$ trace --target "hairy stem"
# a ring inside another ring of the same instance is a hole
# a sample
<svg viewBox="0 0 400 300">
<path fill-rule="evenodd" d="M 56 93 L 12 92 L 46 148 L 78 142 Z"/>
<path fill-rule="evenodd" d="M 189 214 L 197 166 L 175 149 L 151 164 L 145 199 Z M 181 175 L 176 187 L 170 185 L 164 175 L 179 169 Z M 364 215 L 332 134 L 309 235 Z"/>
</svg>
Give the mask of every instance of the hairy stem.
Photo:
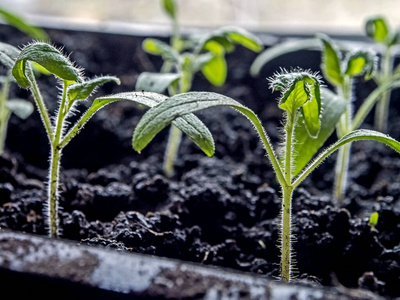
<svg viewBox="0 0 400 300">
<path fill-rule="evenodd" d="M 292 250 L 291 241 L 292 243 L 291 234 L 291 202 L 293 191 L 293 187 L 285 187 L 282 189 L 283 197 L 281 212 L 282 216 L 281 231 L 282 229 L 281 238 L 281 261 L 280 266 L 281 276 L 281 280 L 286 283 L 290 282 L 291 277 L 292 265 Z"/>
<path fill-rule="evenodd" d="M 282 220 L 281 227 L 281 261 L 280 265 L 281 275 L 281 280 L 284 282 L 289 282 L 291 278 L 292 260 L 291 231 L 291 203 L 293 188 L 291 184 L 292 178 L 292 148 L 295 113 L 288 113 L 287 122 L 285 128 L 286 134 L 285 157 L 284 172 L 286 183 L 282 188 L 283 197 L 281 209 L 281 216 Z"/>
<path fill-rule="evenodd" d="M 345 194 L 348 172 L 348 166 L 351 147 L 349 143 L 340 149 L 336 160 L 335 173 L 334 193 L 334 197 L 339 201 L 343 200 Z M 347 106 L 346 110 L 340 118 L 338 128 L 340 128 L 338 131 L 338 138 L 341 138 L 352 130 L 352 105 L 351 96 L 352 80 L 347 77 L 340 91 L 342 95 L 347 102 Z"/>
<path fill-rule="evenodd" d="M 37 106 L 43 123 L 48 137 L 51 144 L 54 138 L 53 127 L 52 127 L 48 111 L 45 105 L 43 98 L 41 94 L 35 78 L 33 74 L 32 75 L 29 71 L 27 75 L 31 85 L 30 89 L 34 98 L 35 102 Z"/>
<path fill-rule="evenodd" d="M 335 171 L 335 176 L 334 195 L 335 199 L 339 200 L 339 201 L 343 200 L 344 197 L 347 184 L 348 170 L 349 159 L 351 147 L 351 144 L 349 143 L 340 148 L 338 154 L 336 162 Z"/>
<path fill-rule="evenodd" d="M 171 128 L 169 134 L 167 146 L 164 157 L 164 163 L 163 168 L 165 176 L 170 177 L 173 175 L 174 169 L 174 165 L 179 148 L 181 140 L 182 132 L 178 128 L 171 124 Z M 187 93 L 190 89 L 190 85 L 185 88 L 180 83 L 179 93 Z M 174 96 L 173 89 L 170 89 L 170 96 Z"/>
<path fill-rule="evenodd" d="M 387 132 L 387 123 L 391 91 L 389 90 L 382 95 L 382 97 L 377 104 L 375 115 L 375 130 L 382 132 Z M 382 68 L 382 76 L 380 84 L 386 83 L 390 79 L 392 75 L 392 70 L 393 58 L 391 54 L 391 48 L 387 47 L 383 57 Z"/>
<path fill-rule="evenodd" d="M 6 103 L 8 96 L 9 92 L 10 82 L 6 80 L 3 85 L 0 95 L 0 155 L 4 152 L 5 142 L 7 130 L 8 123 L 11 113 L 9 109 L 7 108 Z"/>
<path fill-rule="evenodd" d="M 60 147 L 60 143 L 62 136 L 64 124 L 64 120 L 67 113 L 66 110 L 67 98 L 66 98 L 68 83 L 64 82 L 63 92 L 59 110 L 57 115 L 55 131 L 54 137 L 51 143 L 50 171 L 48 185 L 48 205 L 47 210 L 49 229 L 49 237 L 55 238 L 59 236 L 59 232 L 58 207 L 58 198 L 59 176 L 59 169 L 62 147 Z"/>
<path fill-rule="evenodd" d="M 164 173 L 167 177 L 171 177 L 173 175 L 174 169 L 174 163 L 176 158 L 180 143 L 182 134 L 180 130 L 175 126 L 171 125 L 169 134 L 167 147 L 164 158 Z"/>
</svg>

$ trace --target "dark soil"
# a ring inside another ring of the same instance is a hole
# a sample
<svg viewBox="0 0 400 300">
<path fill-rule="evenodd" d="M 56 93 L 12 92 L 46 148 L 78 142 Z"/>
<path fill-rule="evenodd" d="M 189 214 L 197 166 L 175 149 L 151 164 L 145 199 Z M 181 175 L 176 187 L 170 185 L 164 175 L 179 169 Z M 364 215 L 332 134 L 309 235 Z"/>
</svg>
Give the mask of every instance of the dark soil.
<svg viewBox="0 0 400 300">
<path fill-rule="evenodd" d="M 140 155 L 131 150 L 131 138 L 134 128 L 144 111 L 127 102 L 118 102 L 110 105 L 95 115 L 81 133 L 66 147 L 62 159 L 60 196 L 62 237 L 82 244 L 97 245 L 127 251 L 151 254 L 256 273 L 272 279 L 279 274 L 279 227 L 280 193 L 274 175 L 252 125 L 242 116 L 230 109 L 211 109 L 198 114 L 214 135 L 217 155 L 208 159 L 189 139 L 183 139 L 174 177 L 170 179 L 164 178 L 161 168 L 168 130 L 164 130 Z M 294 192 L 293 209 L 297 278 L 328 286 L 340 284 L 349 287 L 361 287 L 390 298 L 400 297 L 400 156 L 390 149 L 374 142 L 358 142 L 353 144 L 347 196 L 342 204 L 335 203 L 331 196 L 335 156 L 329 159 Z M 0 228 L 46 235 L 43 212 L 48 162 L 49 145 L 39 116 L 36 112 L 24 122 L 13 116 L 10 121 L 5 154 L 0 159 Z M 71 59 L 84 68 L 88 77 L 103 74 L 112 74 L 122 79 L 121 87 L 110 83 L 99 90 L 97 95 L 133 90 L 137 76 L 143 71 L 158 70 L 162 61 L 147 55 L 141 49 L 142 37 L 53 30 L 48 29 L 48 33 L 56 45 L 64 45 L 66 53 L 72 52 Z M 304 67 L 317 71 L 319 67 L 319 53 L 310 51 L 284 57 L 268 66 L 262 75 L 254 80 L 248 73 L 248 68 L 257 55 L 239 47 L 228 57 L 229 71 L 227 84 L 220 88 L 211 87 L 200 74 L 196 78 L 193 90 L 211 90 L 230 96 L 253 109 L 260 117 L 275 147 L 279 146 L 279 135 L 281 114 L 276 105 L 275 95 L 270 92 L 265 78 L 281 67 Z M 51 85 L 56 82 L 54 78 L 43 77 L 38 80 L 50 109 L 56 109 L 58 91 Z M 11 28 L 2 26 L 0 32 L 1 41 L 17 46 L 28 43 L 29 39 Z M 398 110 L 395 104 L 398 97 L 397 91 L 393 96 L 388 134 L 400 140 Z M 359 80 L 355 93 L 359 100 L 374 87 Z M 368 224 L 369 215 L 376 210 L 380 214 L 376 231 L 372 231 Z M 14 87 L 13 95 L 32 99 L 27 92 Z M 368 118 L 364 127 L 370 127 L 372 118 Z M 336 140 L 333 135 L 328 142 Z"/>
</svg>

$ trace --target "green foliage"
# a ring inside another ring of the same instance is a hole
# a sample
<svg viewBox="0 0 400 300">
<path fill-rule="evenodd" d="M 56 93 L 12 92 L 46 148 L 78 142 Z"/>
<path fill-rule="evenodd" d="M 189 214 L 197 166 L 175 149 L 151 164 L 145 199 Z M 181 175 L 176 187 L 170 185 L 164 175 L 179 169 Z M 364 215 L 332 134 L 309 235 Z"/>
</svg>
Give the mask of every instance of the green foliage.
<svg viewBox="0 0 400 300">
<path fill-rule="evenodd" d="M 381 58 L 379 61 L 379 66 L 377 74 L 373 77 L 378 86 L 382 86 L 391 81 L 398 79 L 399 77 L 396 78 L 397 73 L 393 66 L 394 60 L 394 46 L 400 42 L 400 30 L 392 31 L 384 17 L 380 16 L 375 16 L 368 19 L 365 24 L 365 31 L 367 36 L 374 40 L 374 42 L 383 46 L 383 50 L 381 54 Z M 380 131 L 385 132 L 387 128 L 389 106 L 391 95 L 391 90 L 389 89 L 379 100 L 375 113 L 375 128 Z"/>
<path fill-rule="evenodd" d="M 301 124 L 295 128 L 295 135 L 297 143 L 294 146 L 294 153 L 296 153 L 293 175 L 297 175 L 310 161 L 317 152 L 325 143 L 327 139 L 331 136 L 340 117 L 346 109 L 347 104 L 343 98 L 339 97 L 328 89 L 324 88 L 321 91 L 321 113 L 320 120 L 321 126 L 317 137 L 310 136 L 310 135 L 304 124 L 302 115 L 297 123 Z"/>
<path fill-rule="evenodd" d="M 161 4 L 163 8 L 172 20 L 172 36 L 169 44 L 159 40 L 151 38 L 145 39 L 142 44 L 143 50 L 149 54 L 161 56 L 164 61 L 164 63 L 160 73 L 154 73 L 144 72 L 139 76 L 135 87 L 137 91 L 146 91 L 150 92 L 163 93 L 167 90 L 171 96 L 190 91 L 195 74 L 201 72 L 208 82 L 215 86 L 222 86 L 225 82 L 227 77 L 228 69 L 225 54 L 234 51 L 236 45 L 240 45 L 258 53 L 263 49 L 262 43 L 259 39 L 242 28 L 232 27 L 226 27 L 202 34 L 193 35 L 187 38 L 183 38 L 179 33 L 179 26 L 176 15 L 177 9 L 176 2 L 172 0 L 162 0 Z M 164 157 L 164 174 L 169 177 L 173 175 L 173 169 L 174 161 L 178 151 L 181 138 L 181 133 L 173 127 L 170 132 L 167 148 Z"/>
<path fill-rule="evenodd" d="M 331 41 L 330 38 L 324 35 L 320 35 L 319 37 L 323 43 L 322 60 L 322 69 L 325 77 L 332 85 L 339 86 L 343 84 L 344 80 L 341 67 L 341 53 L 339 52 Z"/>
<path fill-rule="evenodd" d="M 378 222 L 379 216 L 378 212 L 373 212 L 370 217 L 368 223 L 371 229 L 371 231 L 375 231 L 376 230 L 375 228 Z"/>
<path fill-rule="evenodd" d="M 62 54 L 59 50 L 49 44 L 41 42 L 35 42 L 23 48 L 17 59 L 13 68 L 12 69 L 12 73 L 19 85 L 23 88 L 29 88 L 31 84 L 25 72 L 27 65 L 27 60 L 35 62 L 57 77 L 65 81 L 76 82 L 82 82 L 81 70 L 73 65 L 68 58 Z"/>
<path fill-rule="evenodd" d="M 284 136 L 284 153 L 278 158 L 260 121 L 253 111 L 234 100 L 221 94 L 206 92 L 194 92 L 182 93 L 168 98 L 164 101 L 148 110 L 137 125 L 132 138 L 132 146 L 137 151 L 142 151 L 161 130 L 177 119 L 204 109 L 219 106 L 229 106 L 243 114 L 254 126 L 263 144 L 282 190 L 282 211 L 281 254 L 281 280 L 288 282 L 291 277 L 292 262 L 291 245 L 291 199 L 294 189 L 316 168 L 328 157 L 336 151 L 352 142 L 363 140 L 370 140 L 380 142 L 400 153 L 400 143 L 387 135 L 371 130 L 355 130 L 349 132 L 323 151 L 312 161 L 302 160 L 300 164 L 293 165 L 292 160 L 296 158 L 294 152 L 302 148 L 296 146 L 296 139 L 302 143 L 314 139 L 300 123 L 307 117 L 302 110 L 313 98 L 317 98 L 315 90 L 320 87 L 320 78 L 312 73 L 296 70 L 296 72 L 277 74 L 270 80 L 270 87 L 281 92 L 279 104 L 285 113 Z M 311 115 L 323 115 L 326 108 L 326 116 L 320 118 L 322 123 L 319 129 L 319 135 L 329 136 L 338 119 L 347 104 L 343 99 L 336 96 L 330 91 L 323 89 L 321 107 L 317 105 L 309 106 L 309 111 L 314 110 Z M 160 96 L 153 93 L 141 93 L 151 98 Z M 200 146 L 204 152 L 208 149 L 204 146 Z M 321 147 L 323 142 L 316 137 Z M 315 99 L 315 103 L 319 102 Z"/>
</svg>

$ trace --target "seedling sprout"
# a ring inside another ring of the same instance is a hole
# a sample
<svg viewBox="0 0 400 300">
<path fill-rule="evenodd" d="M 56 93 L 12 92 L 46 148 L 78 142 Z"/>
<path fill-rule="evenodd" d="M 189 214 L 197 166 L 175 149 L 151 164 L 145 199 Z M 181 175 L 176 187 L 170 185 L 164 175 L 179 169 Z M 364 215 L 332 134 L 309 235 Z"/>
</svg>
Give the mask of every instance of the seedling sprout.
<svg viewBox="0 0 400 300">
<path fill-rule="evenodd" d="M 207 108 L 218 106 L 230 106 L 246 116 L 249 121 L 253 124 L 266 151 L 267 155 L 275 173 L 282 192 L 280 248 L 281 249 L 280 278 L 285 282 L 289 282 L 292 276 L 293 258 L 291 227 L 291 200 L 294 189 L 318 166 L 328 157 L 337 150 L 351 142 L 362 140 L 371 140 L 383 143 L 400 153 L 400 143 L 388 136 L 372 130 L 355 130 L 349 132 L 320 153 L 317 157 L 300 170 L 299 174 L 295 175 L 295 165 L 296 157 L 294 153 L 296 145 L 296 127 L 302 128 L 311 138 L 317 136 L 323 128 L 323 119 L 321 119 L 322 107 L 321 99 L 325 99 L 326 104 L 338 100 L 330 93 L 325 93 L 321 86 L 320 76 L 307 71 L 298 70 L 291 72 L 281 72 L 270 79 L 270 87 L 282 93 L 279 99 L 279 107 L 284 111 L 284 135 L 282 139 L 284 143 L 282 156 L 277 156 L 267 134 L 258 118 L 253 111 L 234 100 L 220 94 L 208 92 L 191 92 L 179 94 L 168 98 L 163 102 L 147 111 L 138 124 L 133 134 L 132 143 L 134 149 L 140 152 L 160 131 L 177 118 Z"/>
</svg>

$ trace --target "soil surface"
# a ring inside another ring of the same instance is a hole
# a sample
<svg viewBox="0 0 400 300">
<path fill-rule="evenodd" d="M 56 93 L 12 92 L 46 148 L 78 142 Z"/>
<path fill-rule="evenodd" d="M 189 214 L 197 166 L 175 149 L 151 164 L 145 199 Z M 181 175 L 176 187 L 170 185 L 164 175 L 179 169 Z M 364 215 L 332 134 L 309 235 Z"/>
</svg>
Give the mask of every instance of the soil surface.
<svg viewBox="0 0 400 300">
<path fill-rule="evenodd" d="M 118 102 L 108 106 L 96 114 L 77 137 L 66 147 L 61 161 L 60 212 L 62 237 L 83 244 L 98 245 L 123 251 L 143 253 L 230 268 L 260 274 L 268 278 L 277 277 L 279 270 L 279 229 L 280 191 L 257 134 L 245 117 L 228 108 L 214 108 L 196 114 L 212 131 L 216 144 L 216 155 L 209 159 L 187 138 L 182 139 L 174 176 L 166 179 L 162 172 L 162 161 L 168 133 L 166 128 L 140 155 L 131 149 L 131 138 L 134 128 L 145 111 L 127 102 Z M 400 156 L 389 148 L 374 142 L 353 142 L 347 195 L 343 203 L 336 203 L 331 196 L 335 155 L 326 161 L 295 191 L 293 198 L 293 231 L 295 238 L 296 278 L 316 285 L 360 287 L 389 298 L 400 297 Z M 43 210 L 46 191 L 49 145 L 39 115 L 36 110 L 27 120 L 22 121 L 13 116 L 10 121 L 5 154 L 0 157 L 0 228 L 45 235 L 46 231 Z M 110 83 L 99 89 L 97 95 L 133 90 L 139 72 L 159 70 L 161 62 L 157 57 L 149 56 L 141 50 L 142 37 L 53 30 L 47 32 L 55 44 L 71 55 L 71 59 L 84 68 L 87 77 L 103 74 L 115 75 L 123 81 L 120 86 Z M 247 71 L 256 54 L 237 46 L 236 52 L 228 54 L 229 75 L 227 84 L 219 88 L 211 87 L 201 75 L 196 76 L 193 90 L 215 91 L 229 96 L 252 108 L 261 119 L 275 147 L 279 147 L 279 133 L 281 129 L 281 113 L 265 79 L 281 67 L 301 67 L 319 71 L 320 56 L 318 52 L 302 52 L 295 55 L 287 55 L 267 66 L 259 78 L 252 78 Z M 55 78 L 41 76 L 38 81 L 50 110 L 56 109 L 58 93 Z M 30 39 L 12 28 L 2 26 L 0 32 L 1 41 L 17 46 L 28 43 Z M 400 120 L 395 103 L 399 96 L 396 91 L 393 95 L 388 134 L 400 140 Z M 372 90 L 373 84 L 359 80 L 354 92 L 357 98 L 355 106 Z M 375 231 L 368 224 L 368 218 L 373 211 L 379 212 L 379 220 Z M 32 100 L 28 92 L 14 87 L 11 95 Z M 362 127 L 370 129 L 372 116 Z M 81 104 L 82 111 L 90 102 Z M 336 140 L 334 134 L 327 143 Z"/>
</svg>

